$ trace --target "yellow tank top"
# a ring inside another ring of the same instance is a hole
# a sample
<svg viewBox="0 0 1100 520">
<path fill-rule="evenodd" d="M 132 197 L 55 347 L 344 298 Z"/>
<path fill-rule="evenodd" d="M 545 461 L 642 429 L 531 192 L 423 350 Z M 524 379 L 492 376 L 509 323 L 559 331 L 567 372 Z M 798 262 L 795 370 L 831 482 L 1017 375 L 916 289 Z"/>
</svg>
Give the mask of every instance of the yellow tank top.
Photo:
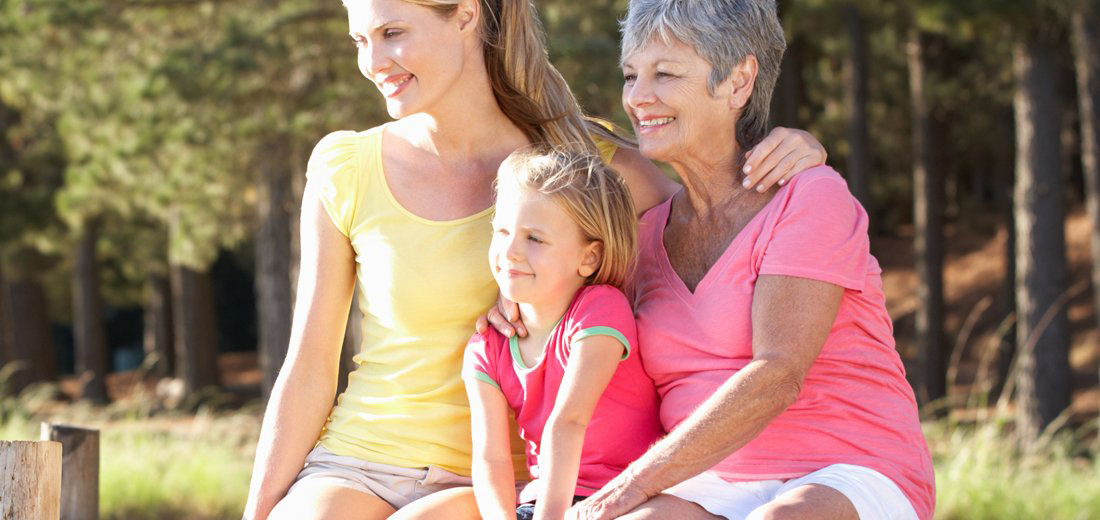
<svg viewBox="0 0 1100 520">
<path fill-rule="evenodd" d="M 490 242 L 492 208 L 457 220 L 431 221 L 410 213 L 393 197 L 383 173 L 381 147 L 383 126 L 362 132 L 336 131 L 322 139 L 312 153 L 306 175 L 318 189 L 323 205 L 337 227 L 350 239 L 355 253 L 358 299 L 362 315 L 362 342 L 355 357 L 357 367 L 349 376 L 348 388 L 337 400 L 319 440 L 331 452 L 374 462 L 414 468 L 434 465 L 463 476 L 471 473 L 470 411 L 460 372 L 464 348 L 473 331 L 474 321 L 492 306 L 499 294 L 486 259 Z M 523 446 L 515 446 L 517 475 L 526 476 Z M 609 163 L 617 148 L 612 143 L 599 142 L 601 156 Z"/>
</svg>

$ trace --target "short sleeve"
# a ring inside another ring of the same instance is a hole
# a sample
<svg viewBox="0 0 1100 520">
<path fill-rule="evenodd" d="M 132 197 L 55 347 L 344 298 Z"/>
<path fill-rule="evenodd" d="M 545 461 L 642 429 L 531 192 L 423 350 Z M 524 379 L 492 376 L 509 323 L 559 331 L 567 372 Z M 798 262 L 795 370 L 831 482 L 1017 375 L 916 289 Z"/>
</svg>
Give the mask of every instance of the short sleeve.
<svg viewBox="0 0 1100 520">
<path fill-rule="evenodd" d="M 364 173 L 360 167 L 359 149 L 360 139 L 358 133 L 351 131 L 339 131 L 328 134 L 315 147 L 308 162 L 306 175 L 312 189 L 315 189 L 326 211 L 338 229 L 346 236 L 350 236 L 361 188 L 360 184 Z"/>
<path fill-rule="evenodd" d="M 611 164 L 615 154 L 618 149 L 618 145 L 607 138 L 593 132 L 593 141 L 599 153 L 600 158 L 607 164 Z M 602 119 L 589 117 L 589 121 L 605 129 L 609 132 L 614 132 L 614 126 L 608 121 Z"/>
<path fill-rule="evenodd" d="M 493 360 L 499 357 L 491 355 L 490 340 L 478 332 L 469 341 L 465 349 L 462 370 L 462 378 L 467 381 L 481 381 L 501 389 Z"/>
<path fill-rule="evenodd" d="M 851 290 L 863 291 L 869 258 L 868 217 L 841 177 L 830 169 L 822 168 L 802 173 L 788 186 L 787 201 L 775 224 L 761 261 L 759 275 L 783 275 L 812 279 L 835 284 Z"/>
<path fill-rule="evenodd" d="M 586 287 L 578 300 L 570 321 L 570 335 L 567 348 L 571 348 L 573 343 L 589 337 L 602 335 L 611 337 L 622 343 L 625 351 L 622 357 L 623 361 L 628 358 L 636 345 L 636 323 L 629 302 L 624 294 L 613 286 L 602 285 Z"/>
</svg>

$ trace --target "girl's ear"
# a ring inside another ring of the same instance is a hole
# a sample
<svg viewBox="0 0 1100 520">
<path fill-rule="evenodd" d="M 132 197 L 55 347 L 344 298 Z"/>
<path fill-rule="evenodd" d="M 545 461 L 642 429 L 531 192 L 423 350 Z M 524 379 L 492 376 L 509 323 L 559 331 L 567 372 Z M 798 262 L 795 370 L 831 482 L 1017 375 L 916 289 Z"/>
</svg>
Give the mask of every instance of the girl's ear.
<svg viewBox="0 0 1100 520">
<path fill-rule="evenodd" d="M 748 103 L 753 91 L 758 71 L 758 61 L 754 55 L 748 54 L 741 62 L 734 66 L 728 79 L 730 83 L 729 87 L 729 105 L 731 109 L 741 111 Z"/>
<path fill-rule="evenodd" d="M 455 14 L 456 18 L 459 24 L 459 30 L 464 32 L 468 30 L 477 30 L 480 13 L 480 2 L 476 0 L 459 0 Z"/>
<path fill-rule="evenodd" d="M 603 242 L 599 240 L 592 240 L 585 248 L 581 263 L 578 269 L 578 274 L 583 278 L 587 278 L 597 271 L 601 264 L 603 253 Z"/>
</svg>

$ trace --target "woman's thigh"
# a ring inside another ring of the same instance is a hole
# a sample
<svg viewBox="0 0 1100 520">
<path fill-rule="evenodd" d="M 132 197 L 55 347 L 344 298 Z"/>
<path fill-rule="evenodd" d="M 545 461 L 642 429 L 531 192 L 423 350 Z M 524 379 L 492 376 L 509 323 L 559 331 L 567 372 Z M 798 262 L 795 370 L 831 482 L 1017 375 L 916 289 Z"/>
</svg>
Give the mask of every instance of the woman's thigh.
<svg viewBox="0 0 1100 520">
<path fill-rule="evenodd" d="M 317 480 L 310 482 L 302 482 L 295 486 L 276 506 L 269 517 L 270 520 L 384 520 L 395 511 L 387 502 L 373 495 L 331 482 Z"/>
<path fill-rule="evenodd" d="M 843 493 L 827 486 L 816 484 L 807 484 L 782 493 L 770 502 L 753 511 L 745 520 L 859 520 L 858 514 L 852 503 Z"/>
<path fill-rule="evenodd" d="M 698 504 L 672 495 L 664 494 L 658 494 L 645 503 L 619 518 L 623 520 L 652 520 L 665 519 L 688 520 L 722 520 L 722 517 L 710 513 Z"/>
<path fill-rule="evenodd" d="M 481 519 L 477 506 L 472 487 L 457 487 L 432 493 L 408 504 L 389 517 L 392 520 L 428 520 L 444 518 L 458 520 L 469 519 L 474 520 Z"/>
</svg>

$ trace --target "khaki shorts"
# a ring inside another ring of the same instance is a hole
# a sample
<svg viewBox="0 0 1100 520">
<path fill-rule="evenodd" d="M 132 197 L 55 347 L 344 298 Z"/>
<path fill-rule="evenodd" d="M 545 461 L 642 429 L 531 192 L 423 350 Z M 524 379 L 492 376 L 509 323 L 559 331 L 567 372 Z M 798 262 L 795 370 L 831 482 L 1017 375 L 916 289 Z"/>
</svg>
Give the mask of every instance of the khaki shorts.
<svg viewBox="0 0 1100 520">
<path fill-rule="evenodd" d="M 354 457 L 337 455 L 318 444 L 307 456 L 304 467 L 298 475 L 295 482 L 288 491 L 288 495 L 294 492 L 294 488 L 307 484 L 323 483 L 348 488 L 381 498 L 397 510 L 415 500 L 439 491 L 459 487 L 472 485 L 472 478 L 452 473 L 436 466 L 424 468 L 408 468 L 365 461 Z"/>
</svg>

